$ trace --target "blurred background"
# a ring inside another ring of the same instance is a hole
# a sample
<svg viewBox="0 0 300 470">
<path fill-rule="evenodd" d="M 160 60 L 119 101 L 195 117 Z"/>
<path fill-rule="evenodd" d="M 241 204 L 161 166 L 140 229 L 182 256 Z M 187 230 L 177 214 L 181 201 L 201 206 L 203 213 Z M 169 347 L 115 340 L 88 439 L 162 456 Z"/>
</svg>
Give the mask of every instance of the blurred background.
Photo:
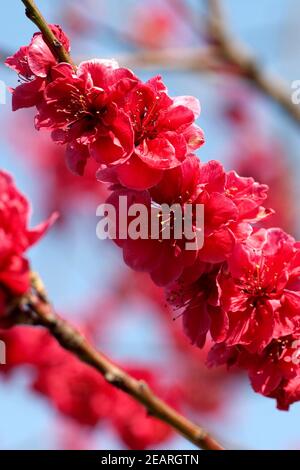
<svg viewBox="0 0 300 470">
<path fill-rule="evenodd" d="M 181 332 L 181 319 L 173 320 L 174 314 L 166 306 L 162 294 L 145 276 L 130 272 L 124 264 L 120 251 L 110 241 L 99 241 L 96 237 L 96 208 L 106 198 L 105 188 L 95 181 L 93 167 L 83 179 L 72 175 L 65 168 L 63 150 L 53 144 L 48 134 L 35 132 L 33 125 L 34 114 L 30 111 L 11 112 L 11 98 L 7 92 L 7 104 L 0 106 L 1 153 L 0 167 L 12 173 L 19 187 L 30 199 L 34 208 L 32 223 L 37 223 L 55 210 L 60 211 L 60 219 L 48 235 L 30 254 L 32 265 L 41 275 L 58 312 L 88 330 L 95 344 L 116 362 L 153 382 L 159 393 L 192 419 L 207 427 L 228 447 L 247 449 L 296 449 L 300 447 L 299 423 L 300 403 L 293 405 L 289 412 L 277 411 L 273 400 L 254 394 L 246 377 L 221 370 L 208 370 L 205 366 L 205 353 L 191 347 Z M 268 205 L 278 212 L 268 223 L 273 226 L 281 226 L 297 238 L 300 234 L 299 215 L 300 126 L 279 106 L 234 71 L 225 66 L 206 66 L 206 52 L 212 43 L 206 32 L 207 6 L 206 0 L 38 0 L 38 4 L 50 23 L 59 23 L 71 38 L 73 59 L 77 62 L 90 58 L 116 58 L 122 65 L 131 67 L 144 80 L 161 73 L 171 95 L 194 95 L 201 101 L 202 113 L 198 123 L 205 131 L 206 143 L 199 151 L 200 160 L 219 159 L 227 170 L 234 169 L 244 176 L 252 176 L 271 187 Z M 57 394 L 66 379 L 74 394 L 83 394 L 77 388 L 84 375 L 75 368 L 71 375 L 68 368 L 53 369 L 49 388 L 37 384 L 35 364 L 26 364 L 0 374 L 0 449 L 114 449 L 141 448 L 186 449 L 193 448 L 188 442 L 167 430 L 150 426 L 143 410 L 130 409 L 130 401 L 125 401 L 116 419 L 111 409 L 105 416 L 102 404 L 111 391 L 106 389 L 99 398 L 99 419 L 83 420 L 58 402 Z M 300 42 L 300 13 L 298 0 L 258 0 L 251 2 L 223 0 L 224 17 L 232 35 L 249 49 L 266 72 L 286 80 L 287 93 L 292 93 L 291 82 L 300 78 L 299 62 Z M 8 87 L 17 85 L 15 74 L 3 66 L 3 61 L 22 45 L 28 44 L 35 29 L 26 18 L 21 0 L 11 0 L 2 4 L 0 20 L 0 78 Z M 128 414 L 136 417 L 137 429 L 129 429 Z M 84 401 L 92 398 L 86 393 Z"/>
</svg>

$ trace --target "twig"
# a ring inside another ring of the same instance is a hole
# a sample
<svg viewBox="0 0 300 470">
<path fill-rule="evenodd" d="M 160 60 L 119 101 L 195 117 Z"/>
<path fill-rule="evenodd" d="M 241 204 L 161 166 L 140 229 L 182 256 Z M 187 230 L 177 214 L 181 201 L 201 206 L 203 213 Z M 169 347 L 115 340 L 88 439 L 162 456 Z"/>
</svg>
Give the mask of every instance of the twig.
<svg viewBox="0 0 300 470">
<path fill-rule="evenodd" d="M 153 50 L 143 51 L 131 54 L 117 56 L 120 65 L 135 68 L 150 69 L 156 67 L 166 70 L 182 71 L 209 72 L 213 70 L 216 65 L 214 58 L 213 47 L 201 47 L 197 48 L 184 48 L 180 49 L 176 48 L 167 48 L 160 50 Z"/>
<path fill-rule="evenodd" d="M 71 352 L 75 355 L 83 362 L 91 366 L 99 372 L 109 384 L 127 393 L 146 408 L 149 414 L 159 419 L 169 425 L 178 432 L 199 448 L 206 450 L 223 450 L 223 447 L 211 436 L 203 429 L 189 420 L 157 397 L 145 382 L 137 380 L 115 365 L 106 357 L 95 349 L 79 331 L 55 313 L 49 301 L 41 280 L 36 273 L 32 273 L 32 292 L 23 298 L 21 302 L 22 310 L 28 308 L 32 319 L 28 323 L 45 327 L 63 348 Z"/>
<path fill-rule="evenodd" d="M 48 46 L 56 58 L 61 62 L 66 62 L 74 65 L 71 58 L 69 54 L 61 43 L 52 31 L 47 22 L 33 0 L 21 0 L 26 8 L 26 15 L 39 29 L 42 33 L 45 41 Z"/>
<path fill-rule="evenodd" d="M 165 0 L 166 4 L 173 10 L 177 17 L 177 18 L 190 27 L 196 36 L 202 36 L 203 32 L 200 21 L 200 14 L 197 14 L 192 7 L 187 1 L 183 0 Z"/>
<path fill-rule="evenodd" d="M 300 108 L 293 104 L 290 93 L 288 93 L 286 83 L 279 79 L 265 74 L 255 59 L 240 45 L 234 40 L 231 37 L 225 23 L 224 18 L 219 0 L 207 0 L 208 10 L 209 15 L 208 22 L 208 31 L 212 40 L 216 47 L 216 51 L 220 58 L 240 71 L 240 74 L 251 82 L 262 92 L 274 100 L 278 104 L 300 125 Z"/>
</svg>

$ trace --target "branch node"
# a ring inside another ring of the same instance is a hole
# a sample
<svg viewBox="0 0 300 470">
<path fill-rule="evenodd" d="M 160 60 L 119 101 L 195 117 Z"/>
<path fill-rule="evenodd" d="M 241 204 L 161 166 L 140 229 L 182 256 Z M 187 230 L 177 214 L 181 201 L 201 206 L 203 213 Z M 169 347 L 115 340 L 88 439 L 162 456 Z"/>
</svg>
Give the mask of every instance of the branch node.
<svg viewBox="0 0 300 470">
<path fill-rule="evenodd" d="M 62 43 L 57 40 L 53 42 L 53 46 L 58 49 L 61 48 L 62 48 Z"/>
<path fill-rule="evenodd" d="M 104 377 L 106 381 L 112 385 L 113 385 L 118 388 L 124 388 L 124 383 L 123 378 L 119 375 L 111 371 L 105 373 Z"/>
</svg>

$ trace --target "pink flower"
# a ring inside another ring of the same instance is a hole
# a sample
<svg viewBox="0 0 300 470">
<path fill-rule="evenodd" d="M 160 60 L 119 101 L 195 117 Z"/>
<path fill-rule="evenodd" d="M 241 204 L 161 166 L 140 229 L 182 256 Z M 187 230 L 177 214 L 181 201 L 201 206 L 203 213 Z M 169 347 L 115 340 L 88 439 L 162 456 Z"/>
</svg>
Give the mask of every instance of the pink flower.
<svg viewBox="0 0 300 470">
<path fill-rule="evenodd" d="M 119 102 L 126 90 L 132 88 L 138 79 L 127 69 L 118 68 L 117 64 L 113 61 L 94 60 L 80 64 L 75 74 L 72 67 L 62 63 L 54 69 L 58 77 L 47 86 L 44 95 L 44 99 L 38 106 L 38 114 L 36 120 L 37 129 L 45 128 L 54 130 L 53 137 L 56 142 L 67 145 L 67 161 L 70 167 L 74 172 L 82 174 L 88 157 L 92 156 L 97 162 L 107 165 L 116 165 L 125 162 L 131 155 L 133 151 L 134 137 L 130 119 L 120 107 Z"/>
<path fill-rule="evenodd" d="M 202 263 L 195 263 L 190 267 L 186 268 L 180 278 L 172 285 L 167 290 L 167 300 L 180 315 L 182 318 L 184 331 L 191 341 L 191 343 L 201 348 L 205 345 L 207 334 L 210 330 L 213 339 L 220 337 L 220 328 L 223 323 L 223 312 L 220 306 L 219 290 L 216 278 L 220 268 L 220 264 L 213 265 Z"/>
<path fill-rule="evenodd" d="M 160 222 L 158 238 L 151 238 L 151 214 L 156 213 L 159 209 L 159 205 L 166 197 L 166 202 L 171 202 L 178 203 L 182 210 L 182 216 L 184 212 L 184 204 L 189 201 L 193 194 L 197 179 L 197 172 L 199 165 L 198 159 L 194 156 L 189 156 L 180 167 L 165 172 L 163 182 L 168 184 L 160 184 L 155 188 L 153 188 L 153 193 L 157 199 L 151 199 L 151 193 L 148 191 L 136 191 L 120 188 L 115 185 L 115 190 L 107 200 L 107 203 L 114 205 L 117 210 L 118 216 L 119 202 L 121 196 L 127 196 L 127 211 L 135 203 L 143 204 L 149 217 L 148 221 L 147 238 L 132 239 L 128 232 L 126 240 L 117 238 L 116 243 L 122 247 L 124 260 L 128 266 L 135 270 L 143 272 L 148 272 L 155 283 L 160 286 L 165 286 L 179 277 L 185 267 L 190 265 L 195 261 L 196 255 L 196 250 L 185 250 L 185 243 L 186 241 L 184 236 L 180 239 L 174 237 L 173 231 L 175 220 L 171 217 L 167 224 Z M 170 239 L 163 237 L 163 232 L 166 231 L 167 225 L 170 230 Z M 128 227 L 133 218 L 127 218 Z M 115 234 L 118 234 L 118 226 Z"/>
<path fill-rule="evenodd" d="M 200 160 L 194 155 L 190 154 L 181 165 L 169 170 L 164 171 L 162 178 L 158 184 L 151 188 L 150 193 L 151 197 L 156 204 L 163 204 L 163 203 L 171 205 L 177 203 L 183 204 L 186 203 L 192 203 L 197 195 L 199 181 L 200 167 Z"/>
<path fill-rule="evenodd" d="M 131 120 L 134 131 L 135 150 L 133 157 L 121 166 L 115 169 L 116 177 L 122 185 L 128 188 L 139 190 L 148 189 L 156 185 L 162 179 L 164 171 L 179 167 L 189 154 L 204 144 L 204 135 L 202 130 L 193 123 L 200 113 L 199 101 L 192 97 L 187 96 L 172 98 L 167 95 L 167 90 L 160 77 L 155 77 L 144 84 L 139 83 L 124 96 L 124 110 Z"/>
<path fill-rule="evenodd" d="M 261 229 L 249 237 L 245 242 L 237 244 L 228 262 L 222 269 L 217 279 L 220 290 L 220 303 L 226 314 L 223 327 L 226 332 L 226 342 L 229 346 L 241 344 L 253 352 L 262 350 L 274 339 L 291 334 L 298 330 L 300 326 L 300 285 L 298 280 L 300 269 L 300 252 L 295 240 L 280 229 Z"/>
<path fill-rule="evenodd" d="M 241 178 L 234 173 L 226 174 L 221 164 L 213 161 L 202 165 L 195 156 L 189 155 L 180 166 L 165 171 L 161 181 L 149 191 L 132 191 L 118 188 L 118 181 L 114 172 L 106 175 L 113 185 L 114 192 L 107 202 L 112 203 L 118 208 L 119 196 L 127 196 L 128 208 L 135 202 L 143 203 L 147 208 L 150 227 L 150 217 L 153 207 L 159 208 L 163 203 L 172 204 L 178 204 L 181 208 L 183 217 L 186 209 L 186 204 L 191 204 L 193 213 L 192 222 L 194 233 L 202 228 L 196 226 L 195 212 L 196 204 L 202 204 L 204 208 L 204 246 L 191 250 L 186 249 L 186 239 L 183 231 L 181 240 L 170 235 L 170 239 L 164 239 L 162 235 L 159 240 L 151 239 L 150 232 L 148 238 L 132 240 L 129 234 L 126 240 L 118 240 L 118 244 L 122 247 L 125 261 L 132 269 L 149 272 L 155 283 L 162 286 L 168 285 L 180 277 L 184 269 L 190 266 L 205 263 L 220 263 L 226 260 L 232 252 L 237 241 L 246 239 L 253 229 L 250 222 L 254 222 L 268 215 L 267 211 L 260 206 L 266 197 L 267 187 L 254 182 L 252 178 Z M 174 227 L 176 221 L 170 218 L 170 228 Z M 161 236 L 166 228 L 161 226 Z"/>
<path fill-rule="evenodd" d="M 160 77 L 155 77 L 143 84 L 129 69 L 120 68 L 114 60 L 91 60 L 80 64 L 77 68 L 65 63 L 58 64 L 39 32 L 33 38 L 29 46 L 21 48 L 15 55 L 7 59 L 7 65 L 23 76 L 26 82 L 15 89 L 13 95 L 13 109 L 36 106 L 38 110 L 36 121 L 37 129 L 45 128 L 53 131 L 52 135 L 55 142 L 67 145 L 66 155 L 69 168 L 75 173 L 83 174 L 87 159 L 91 156 L 101 165 L 98 177 L 107 181 L 107 167 L 113 167 L 108 178 L 116 180 L 123 186 L 135 190 L 142 190 L 154 187 L 162 179 L 164 171 L 179 167 L 189 154 L 204 144 L 203 131 L 194 124 L 200 113 L 200 105 L 196 98 L 189 96 L 170 98 Z M 52 25 L 52 29 L 61 43 L 69 50 L 69 41 L 59 27 Z"/>
<path fill-rule="evenodd" d="M 40 102 L 43 96 L 43 92 L 48 82 L 51 78 L 51 68 L 58 64 L 56 59 L 45 42 L 41 33 L 35 33 L 29 46 L 23 46 L 12 56 L 6 59 L 6 65 L 17 72 L 20 78 L 24 82 L 13 90 L 13 96 L 12 101 L 13 111 L 23 108 L 27 108 L 35 106 Z M 58 40 L 69 53 L 70 47 L 68 38 L 59 26 L 55 25 L 49 25 Z"/>
<path fill-rule="evenodd" d="M 218 161 L 211 161 L 200 166 L 199 177 L 199 191 L 198 196 L 194 201 L 195 204 L 204 204 L 205 232 L 205 240 L 204 245 L 199 254 L 199 259 L 205 262 L 218 263 L 226 260 L 233 250 L 236 241 L 246 239 L 252 231 L 252 224 L 258 222 L 273 213 L 261 206 L 267 196 L 268 187 L 255 182 L 252 178 L 244 178 L 239 176 L 234 172 L 225 173 L 223 166 Z"/>
<path fill-rule="evenodd" d="M 167 284 L 178 277 L 186 264 L 190 264 L 194 257 L 193 252 L 186 252 L 183 248 L 183 244 L 180 239 L 178 244 L 171 240 L 151 239 L 150 224 L 150 217 L 152 209 L 150 196 L 148 191 L 138 192 L 127 190 L 115 190 L 106 202 L 115 206 L 118 213 L 119 201 L 121 196 L 127 196 L 127 208 L 137 203 L 145 206 L 149 216 L 148 235 L 146 239 L 140 238 L 132 240 L 129 233 L 126 239 L 117 238 L 116 242 L 123 250 L 123 255 L 125 263 L 133 269 L 137 271 L 149 273 L 156 284 L 162 286 Z M 128 218 L 128 225 L 132 219 Z M 117 235 L 118 233 L 118 225 L 117 227 Z"/>
<path fill-rule="evenodd" d="M 259 353 L 252 353 L 242 346 L 226 346 L 225 342 L 215 345 L 210 352 L 208 358 L 208 366 L 227 364 L 228 367 L 233 367 L 247 370 L 253 388 L 256 392 L 268 397 L 277 399 L 277 408 L 284 410 L 288 410 L 290 405 L 300 399 L 300 335 L 297 333 L 280 337 L 272 340 L 268 346 Z"/>
<path fill-rule="evenodd" d="M 241 178 L 234 171 L 226 174 L 220 163 L 212 160 L 206 164 L 199 164 L 196 189 L 192 198 L 194 204 L 204 204 L 204 246 L 196 253 L 196 258 L 190 266 L 185 266 L 175 285 L 168 286 L 168 297 L 177 310 L 181 312 L 183 319 L 184 330 L 193 343 L 203 348 L 209 330 L 215 342 L 225 340 L 228 319 L 220 299 L 219 271 L 226 259 L 230 258 L 236 244 L 248 237 L 252 230 L 251 223 L 255 222 L 268 215 L 268 211 L 259 205 L 265 200 L 267 187 L 257 183 L 251 178 Z M 172 198 L 168 197 L 168 193 L 163 193 L 163 197 L 169 202 L 173 202 Z M 175 183 L 165 186 L 168 188 L 176 188 Z"/>
</svg>

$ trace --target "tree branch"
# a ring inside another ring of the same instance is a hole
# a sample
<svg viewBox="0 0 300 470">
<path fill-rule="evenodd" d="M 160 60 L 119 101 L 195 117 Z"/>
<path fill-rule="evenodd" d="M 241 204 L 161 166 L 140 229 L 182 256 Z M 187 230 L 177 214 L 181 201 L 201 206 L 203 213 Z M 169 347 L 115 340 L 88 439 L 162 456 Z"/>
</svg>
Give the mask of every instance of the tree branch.
<svg viewBox="0 0 300 470">
<path fill-rule="evenodd" d="M 135 68 L 150 69 L 154 67 L 158 67 L 165 70 L 178 71 L 187 72 L 185 71 L 206 72 L 211 72 L 217 65 L 215 60 L 213 47 L 196 47 L 191 48 L 167 48 L 160 50 L 144 50 L 140 52 L 124 55 L 117 56 L 118 61 L 123 66 Z"/>
<path fill-rule="evenodd" d="M 299 126 L 300 123 L 300 108 L 292 102 L 290 93 L 288 93 L 285 82 L 275 77 L 271 77 L 264 73 L 257 61 L 240 45 L 231 37 L 225 23 L 224 18 L 219 0 L 207 0 L 208 14 L 208 31 L 212 40 L 216 47 L 216 51 L 220 58 L 229 64 L 237 68 L 241 75 L 251 82 L 258 89 L 278 103 Z"/>
<path fill-rule="evenodd" d="M 52 336 L 57 340 L 62 347 L 75 355 L 78 359 L 96 369 L 104 378 L 108 383 L 128 394 L 146 408 L 149 414 L 159 419 L 169 425 L 175 430 L 182 435 L 196 446 L 205 450 L 223 450 L 223 447 L 211 436 L 203 429 L 189 420 L 157 397 L 145 382 L 137 380 L 115 365 L 106 357 L 95 349 L 79 331 L 55 313 L 47 297 L 46 291 L 40 278 L 36 273 L 32 273 L 32 292 L 22 298 L 19 302 L 19 306 L 22 319 L 24 319 L 24 310 L 31 316 L 26 323 L 42 326 L 47 329 Z"/>
<path fill-rule="evenodd" d="M 68 53 L 52 31 L 47 22 L 33 0 L 21 0 L 26 8 L 26 15 L 39 29 L 42 32 L 44 40 L 56 58 L 61 62 L 66 62 L 74 65 L 69 53 Z"/>
</svg>

